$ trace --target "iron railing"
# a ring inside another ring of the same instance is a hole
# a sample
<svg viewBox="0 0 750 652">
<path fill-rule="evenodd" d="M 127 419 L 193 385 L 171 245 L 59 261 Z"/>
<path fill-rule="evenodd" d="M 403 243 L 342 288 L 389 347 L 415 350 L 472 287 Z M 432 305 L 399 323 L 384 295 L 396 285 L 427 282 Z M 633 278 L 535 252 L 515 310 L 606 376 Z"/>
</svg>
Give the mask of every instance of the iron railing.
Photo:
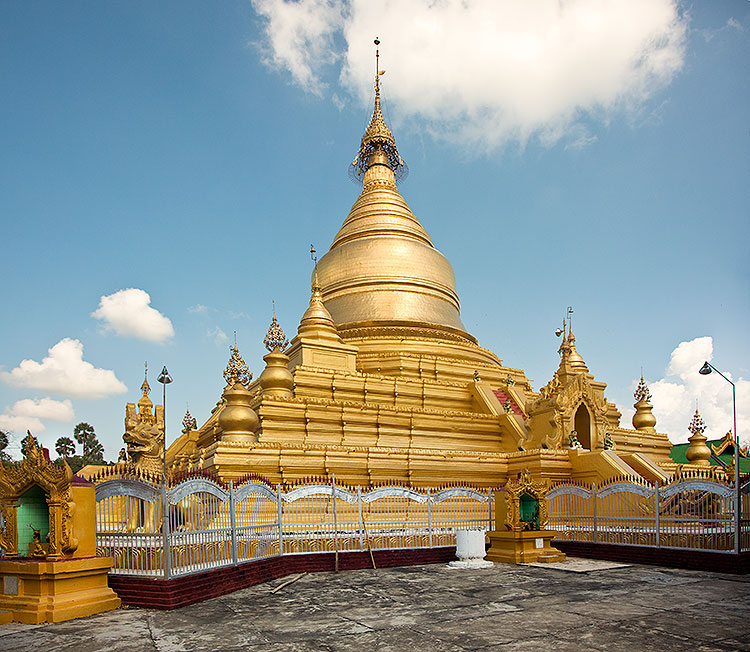
<svg viewBox="0 0 750 652">
<path fill-rule="evenodd" d="M 169 578 L 245 561 L 285 554 L 433 547 L 455 545 L 455 531 L 459 528 L 492 529 L 494 509 L 494 490 L 461 485 L 421 488 L 392 485 L 372 487 L 338 485 L 334 479 L 302 482 L 281 487 L 257 477 L 234 485 L 202 475 L 188 478 L 172 486 L 154 486 L 155 482 L 127 477 L 110 477 L 96 483 L 97 547 L 98 555 L 114 557 L 113 573 Z"/>
<path fill-rule="evenodd" d="M 724 552 L 737 552 L 750 550 L 750 483 L 741 484 L 741 498 L 739 531 L 735 519 L 735 511 L 738 501 L 738 493 L 733 485 L 714 479 L 707 479 L 696 473 L 692 476 L 680 477 L 664 486 L 634 478 L 616 480 L 603 485 L 568 482 L 557 484 L 547 493 L 547 508 L 550 528 L 557 532 L 556 539 L 561 540 L 648 546 Z"/>
</svg>

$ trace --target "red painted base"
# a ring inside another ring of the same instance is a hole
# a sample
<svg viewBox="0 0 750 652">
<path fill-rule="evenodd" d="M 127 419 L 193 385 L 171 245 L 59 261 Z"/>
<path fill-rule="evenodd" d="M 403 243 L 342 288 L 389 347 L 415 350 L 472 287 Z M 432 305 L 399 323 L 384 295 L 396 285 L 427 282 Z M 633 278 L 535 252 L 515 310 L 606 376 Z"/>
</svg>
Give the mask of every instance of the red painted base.
<svg viewBox="0 0 750 652">
<path fill-rule="evenodd" d="M 199 602 L 251 586 L 296 573 L 335 571 L 335 553 L 316 553 L 288 555 L 243 563 L 167 580 L 119 575 L 109 575 L 109 585 L 126 605 L 160 609 L 172 609 Z M 377 567 L 388 567 L 440 563 L 446 563 L 455 559 L 455 547 L 442 547 L 438 548 L 372 551 Z M 371 568 L 372 564 L 369 552 L 339 552 L 339 570 L 351 570 Z"/>
<path fill-rule="evenodd" d="M 738 554 L 707 551 L 686 550 L 641 546 L 554 540 L 553 545 L 570 556 L 668 567 L 737 574 L 750 574 L 750 551 Z"/>
</svg>

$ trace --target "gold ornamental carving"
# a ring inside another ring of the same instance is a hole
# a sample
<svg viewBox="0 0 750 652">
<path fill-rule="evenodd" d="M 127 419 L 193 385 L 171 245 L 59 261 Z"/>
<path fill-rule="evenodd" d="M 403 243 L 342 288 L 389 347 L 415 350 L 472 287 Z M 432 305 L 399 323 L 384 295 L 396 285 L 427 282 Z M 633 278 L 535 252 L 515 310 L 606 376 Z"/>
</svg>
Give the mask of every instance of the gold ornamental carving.
<svg viewBox="0 0 750 652">
<path fill-rule="evenodd" d="M 289 346 L 289 342 L 278 322 L 274 311 L 268 331 L 263 341 L 265 347 L 270 352 L 278 350 L 282 352 Z"/>
<path fill-rule="evenodd" d="M 230 348 L 230 359 L 223 373 L 223 375 L 228 387 L 232 387 L 238 382 L 242 384 L 245 388 L 248 388 L 252 379 L 253 375 L 249 370 L 243 358 L 240 356 L 236 342 Z"/>
<path fill-rule="evenodd" d="M 538 529 L 545 529 L 548 523 L 548 519 L 546 503 L 546 495 L 548 491 L 548 481 L 534 482 L 528 468 L 524 468 L 517 480 L 509 480 L 505 487 L 506 515 L 505 527 L 509 530 L 519 532 L 527 528 L 526 522 L 521 519 L 521 501 L 523 496 L 528 496 L 538 502 Z"/>
<path fill-rule="evenodd" d="M 75 507 L 71 491 L 72 471 L 64 461 L 60 464 L 51 462 L 48 451 L 37 444 L 29 432 L 25 440 L 26 450 L 24 459 L 19 462 L 5 462 L 0 465 L 0 505 L 5 525 L 0 534 L 0 546 L 5 550 L 7 558 L 19 556 L 17 522 L 17 500 L 31 488 L 36 485 L 44 491 L 49 512 L 49 553 L 46 557 L 51 560 L 60 559 L 64 554 L 74 552 L 78 546 L 78 540 L 72 536 L 72 513 Z"/>
<path fill-rule="evenodd" d="M 129 458 L 134 464 L 137 469 L 154 473 L 161 472 L 164 449 L 164 417 L 163 406 L 157 405 L 154 410 L 153 404 L 149 397 L 150 389 L 147 379 L 147 365 L 144 380 L 141 386 L 142 396 L 137 405 L 133 403 L 126 404 L 125 429 L 123 436 Z"/>
</svg>

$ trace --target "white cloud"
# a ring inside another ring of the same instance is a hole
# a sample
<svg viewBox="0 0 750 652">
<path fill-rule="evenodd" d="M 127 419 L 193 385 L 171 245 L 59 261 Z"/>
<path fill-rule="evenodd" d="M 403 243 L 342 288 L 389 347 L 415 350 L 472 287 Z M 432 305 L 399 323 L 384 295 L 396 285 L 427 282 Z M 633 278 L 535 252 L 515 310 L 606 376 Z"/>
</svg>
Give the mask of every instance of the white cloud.
<svg viewBox="0 0 750 652">
<path fill-rule="evenodd" d="M 45 430 L 45 426 L 38 418 L 25 416 L 12 415 L 7 412 L 0 415 L 0 429 L 25 435 L 28 429 L 34 435 Z"/>
<path fill-rule="evenodd" d="M 12 406 L 5 409 L 4 413 L 0 415 L 0 428 L 19 433 L 25 433 L 28 429 L 34 434 L 47 430 L 41 419 L 69 423 L 73 423 L 75 416 L 71 400 L 57 401 L 47 397 L 41 399 L 23 399 L 18 401 Z"/>
<path fill-rule="evenodd" d="M 220 327 L 216 326 L 216 327 L 212 329 L 208 329 L 206 333 L 206 337 L 213 340 L 217 345 L 223 345 L 228 339 L 227 335 Z"/>
<path fill-rule="evenodd" d="M 511 140 L 523 143 L 532 136 L 549 145 L 574 132 L 572 140 L 579 140 L 582 122 L 589 117 L 606 122 L 615 111 L 637 111 L 654 92 L 668 83 L 683 66 L 688 19 L 678 11 L 678 0 L 578 0 L 562 3 L 557 0 L 518 1 L 514 0 L 414 0 L 410 2 L 359 0 L 252 0 L 255 11 L 265 19 L 266 62 L 288 71 L 296 84 L 320 96 L 325 88 L 322 78 L 338 77 L 338 87 L 331 92 L 331 100 L 338 106 L 342 89 L 366 104 L 371 101 L 374 65 L 372 36 L 381 35 L 381 65 L 389 70 L 384 80 L 384 95 L 394 105 L 400 118 L 413 120 L 437 136 L 489 151 Z"/>
<path fill-rule="evenodd" d="M 67 399 L 59 401 L 47 397 L 40 399 L 23 399 L 16 402 L 10 409 L 10 413 L 15 415 L 27 417 L 33 417 L 57 421 L 65 423 L 72 423 L 75 418 L 75 414 L 71 401 Z"/>
<path fill-rule="evenodd" d="M 287 69 L 292 75 L 294 81 L 308 91 L 319 96 L 324 85 L 313 68 L 332 63 L 340 57 L 334 49 L 334 35 L 343 25 L 345 4 L 337 0 L 303 0 L 299 2 L 290 2 L 275 0 L 251 0 L 257 13 L 266 19 L 266 36 L 268 41 L 264 59 L 265 63 L 274 67 Z"/>
<path fill-rule="evenodd" d="M 713 342 L 711 337 L 701 337 L 693 340 L 682 342 L 673 351 L 664 377 L 654 382 L 648 382 L 653 399 L 653 413 L 657 419 L 656 429 L 669 435 L 673 443 L 685 442 L 690 435 L 687 428 L 697 406 L 707 426 L 704 434 L 711 439 L 722 438 L 733 425 L 731 385 L 716 373 L 704 376 L 697 372 L 706 360 L 711 362 L 713 357 Z M 727 370 L 721 370 L 736 386 L 737 427 L 741 442 L 750 437 L 750 381 L 742 378 L 734 379 Z M 622 426 L 629 427 L 633 409 L 623 410 Z M 637 380 L 631 385 L 635 388 Z"/>
<path fill-rule="evenodd" d="M 208 311 L 208 307 L 204 305 L 200 304 L 196 304 L 196 305 L 188 307 L 188 312 L 192 314 L 198 314 L 205 313 Z"/>
<path fill-rule="evenodd" d="M 175 334 L 171 321 L 157 310 L 150 306 L 151 299 L 149 294 L 141 289 L 129 288 L 101 297 L 98 309 L 92 313 L 93 317 L 104 322 L 104 329 L 113 331 L 119 335 L 129 336 L 153 342 L 162 342 L 170 338 Z"/>
<path fill-rule="evenodd" d="M 17 367 L 8 372 L 0 372 L 0 379 L 7 383 L 18 386 L 32 388 L 65 396 L 95 399 L 126 392 L 127 388 L 115 375 L 112 370 L 94 368 L 92 364 L 83 360 L 83 345 L 78 339 L 64 338 L 48 350 L 48 356 L 44 358 L 41 363 L 28 359 L 21 361 Z"/>
</svg>

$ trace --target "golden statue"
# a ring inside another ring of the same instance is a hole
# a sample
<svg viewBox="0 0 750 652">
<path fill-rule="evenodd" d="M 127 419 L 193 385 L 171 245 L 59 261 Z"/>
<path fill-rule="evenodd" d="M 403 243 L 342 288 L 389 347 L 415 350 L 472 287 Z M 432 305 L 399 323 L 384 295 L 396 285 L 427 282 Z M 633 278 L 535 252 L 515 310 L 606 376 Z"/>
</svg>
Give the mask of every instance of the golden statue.
<svg viewBox="0 0 750 652">
<path fill-rule="evenodd" d="M 152 412 L 153 404 L 149 398 L 150 388 L 147 378 L 147 364 L 144 379 L 141 386 L 142 396 L 137 405 L 139 409 L 136 413 L 136 405 L 132 403 L 126 404 L 125 429 L 123 439 L 126 444 L 127 455 L 137 469 L 151 473 L 160 473 L 163 467 L 164 445 L 164 415 L 163 406 L 157 405 Z"/>
</svg>

